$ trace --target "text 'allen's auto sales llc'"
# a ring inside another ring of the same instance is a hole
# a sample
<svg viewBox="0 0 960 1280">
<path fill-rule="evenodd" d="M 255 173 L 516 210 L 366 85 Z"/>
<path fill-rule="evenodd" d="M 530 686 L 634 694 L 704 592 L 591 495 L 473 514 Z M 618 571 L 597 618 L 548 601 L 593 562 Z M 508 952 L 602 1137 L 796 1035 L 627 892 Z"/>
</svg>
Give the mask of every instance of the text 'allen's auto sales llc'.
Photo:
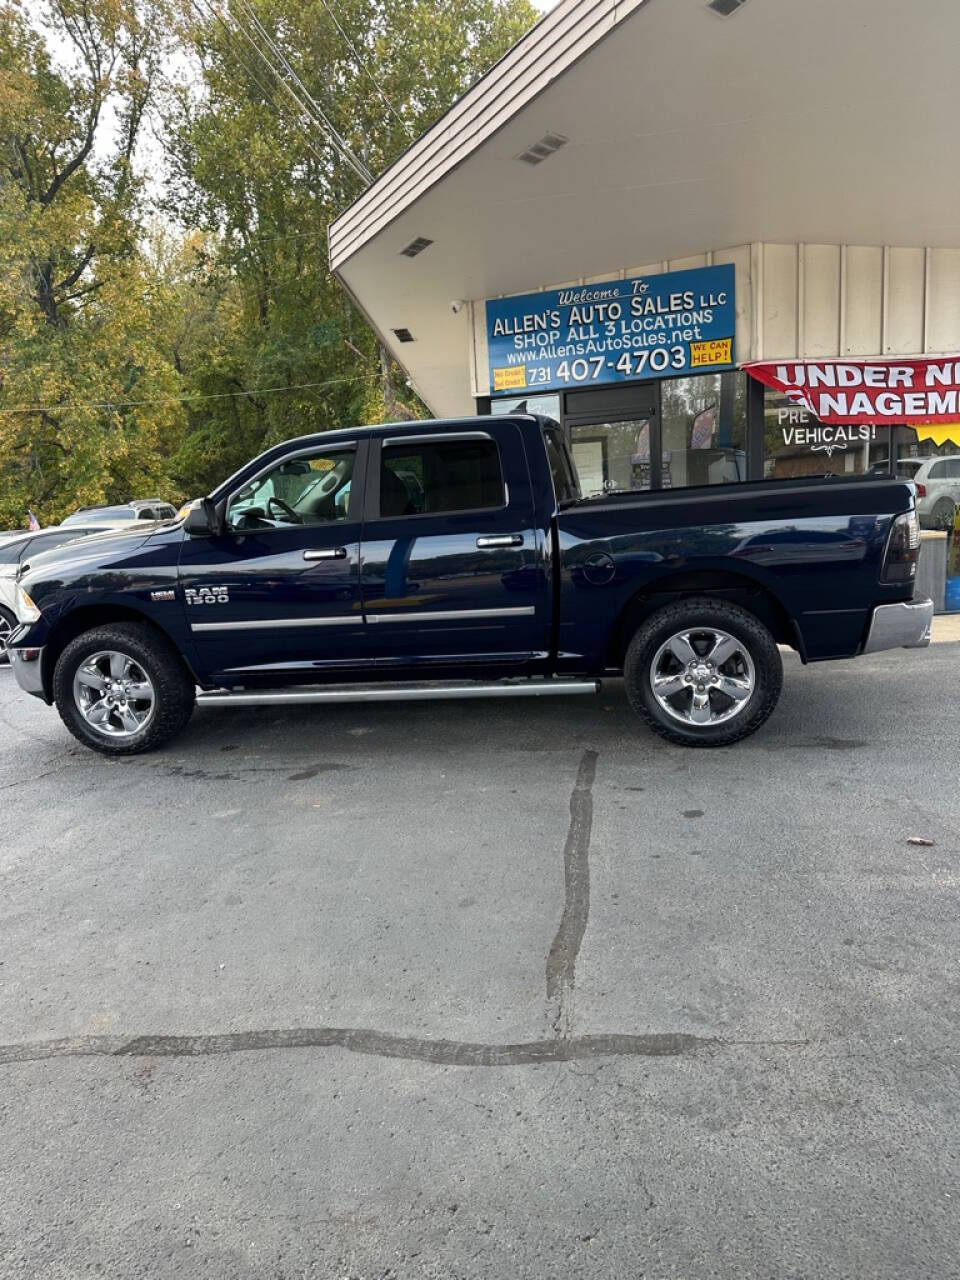
<svg viewBox="0 0 960 1280">
<path fill-rule="evenodd" d="M 732 264 L 709 267 L 496 299 L 486 300 L 487 344 L 491 393 L 532 389 L 538 391 L 588 384 L 592 385 L 651 377 L 666 377 L 735 367 L 735 273 Z"/>
</svg>

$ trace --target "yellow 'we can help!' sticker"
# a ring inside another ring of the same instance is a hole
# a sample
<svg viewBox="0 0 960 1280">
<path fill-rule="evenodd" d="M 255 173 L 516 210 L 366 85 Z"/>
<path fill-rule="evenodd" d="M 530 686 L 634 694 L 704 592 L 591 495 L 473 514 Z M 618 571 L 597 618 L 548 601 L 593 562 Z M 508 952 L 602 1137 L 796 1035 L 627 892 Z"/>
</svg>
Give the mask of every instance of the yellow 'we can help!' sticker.
<svg viewBox="0 0 960 1280">
<path fill-rule="evenodd" d="M 728 365 L 732 359 L 732 338 L 727 338 L 716 340 L 690 343 L 690 367 L 694 368 L 718 365 Z"/>
</svg>

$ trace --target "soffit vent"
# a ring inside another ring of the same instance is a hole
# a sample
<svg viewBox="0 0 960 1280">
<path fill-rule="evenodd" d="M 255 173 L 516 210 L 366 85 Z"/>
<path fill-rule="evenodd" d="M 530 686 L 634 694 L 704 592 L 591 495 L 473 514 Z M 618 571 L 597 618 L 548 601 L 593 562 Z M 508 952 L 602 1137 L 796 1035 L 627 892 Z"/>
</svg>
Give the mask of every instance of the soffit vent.
<svg viewBox="0 0 960 1280">
<path fill-rule="evenodd" d="M 416 238 L 400 251 L 400 255 L 412 258 L 416 256 L 433 243 L 433 240 L 422 236 Z"/>
<path fill-rule="evenodd" d="M 726 17 L 731 15 L 746 3 L 746 0 L 708 0 L 707 7 L 720 16 Z"/>
<path fill-rule="evenodd" d="M 409 329 L 404 327 L 392 329 L 392 331 L 397 339 L 401 343 L 410 343 L 415 341 L 414 337 Z"/>
<path fill-rule="evenodd" d="M 530 165 L 537 165 L 568 143 L 568 137 L 554 133 L 546 133 L 544 136 L 514 158 Z"/>
</svg>

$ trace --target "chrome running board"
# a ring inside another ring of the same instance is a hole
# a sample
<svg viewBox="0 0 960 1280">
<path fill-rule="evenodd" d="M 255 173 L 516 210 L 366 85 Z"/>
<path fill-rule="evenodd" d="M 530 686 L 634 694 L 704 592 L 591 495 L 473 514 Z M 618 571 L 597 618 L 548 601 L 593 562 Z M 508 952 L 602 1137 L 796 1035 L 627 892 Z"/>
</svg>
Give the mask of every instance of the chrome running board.
<svg viewBox="0 0 960 1280">
<path fill-rule="evenodd" d="M 197 702 L 200 706 L 242 706 L 323 703 L 374 702 L 505 697 L 524 697 L 596 694 L 600 688 L 599 680 L 578 681 L 555 679 L 453 683 L 436 682 L 424 683 L 390 683 L 344 686 L 272 689 L 255 689 L 198 691 Z"/>
</svg>

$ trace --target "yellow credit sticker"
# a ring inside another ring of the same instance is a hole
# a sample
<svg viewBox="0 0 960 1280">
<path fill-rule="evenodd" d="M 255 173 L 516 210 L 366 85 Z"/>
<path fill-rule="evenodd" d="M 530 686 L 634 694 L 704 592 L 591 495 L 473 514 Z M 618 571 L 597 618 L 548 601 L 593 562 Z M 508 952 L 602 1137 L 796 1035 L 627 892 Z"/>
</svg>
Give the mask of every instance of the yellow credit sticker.
<svg viewBox="0 0 960 1280">
<path fill-rule="evenodd" d="M 493 368 L 494 382 L 493 391 L 499 391 L 522 389 L 526 389 L 526 365 Z"/>
<path fill-rule="evenodd" d="M 690 368 L 732 363 L 732 338 L 690 343 Z"/>
</svg>

